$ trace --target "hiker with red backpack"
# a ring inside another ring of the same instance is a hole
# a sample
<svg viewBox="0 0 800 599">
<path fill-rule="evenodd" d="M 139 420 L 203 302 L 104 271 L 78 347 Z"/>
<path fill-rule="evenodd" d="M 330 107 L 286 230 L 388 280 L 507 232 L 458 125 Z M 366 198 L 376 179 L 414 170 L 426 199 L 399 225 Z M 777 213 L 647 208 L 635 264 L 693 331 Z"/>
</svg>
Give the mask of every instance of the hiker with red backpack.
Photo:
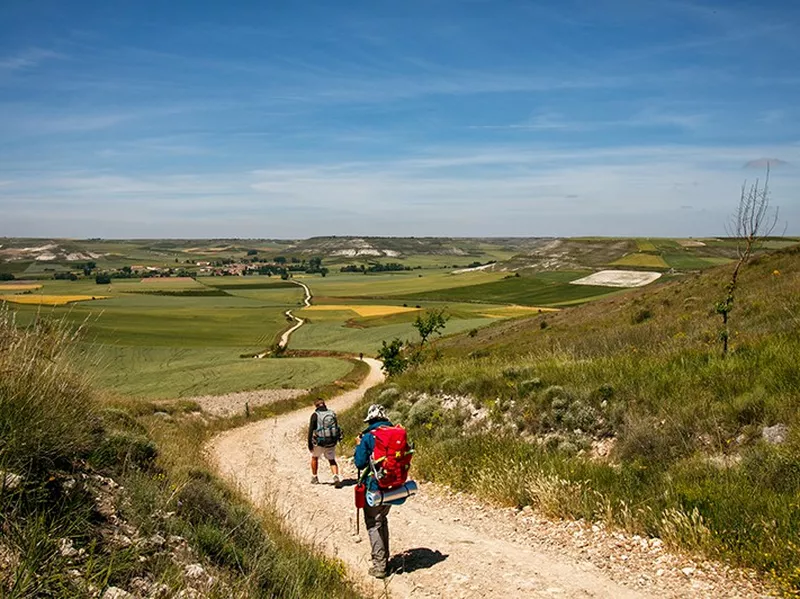
<svg viewBox="0 0 800 599">
<path fill-rule="evenodd" d="M 413 449 L 408 442 L 405 429 L 390 422 L 382 405 L 374 404 L 369 407 L 365 421 L 369 425 L 359 436 L 354 458 L 354 462 L 360 473 L 359 480 L 356 490 L 356 507 L 363 507 L 365 523 L 371 545 L 372 563 L 368 573 L 377 578 L 384 578 L 388 575 L 389 544 L 388 514 L 392 505 L 402 504 L 406 498 L 416 492 L 416 483 L 407 480 Z M 361 491 L 363 498 L 359 499 Z"/>
<path fill-rule="evenodd" d="M 311 453 L 311 469 L 312 475 L 311 484 L 319 484 L 318 467 L 319 457 L 323 456 L 328 460 L 333 476 L 334 487 L 340 489 L 342 485 L 335 453 L 335 447 L 341 439 L 342 435 L 335 412 L 328 409 L 323 399 L 319 398 L 314 402 L 315 410 L 310 419 L 307 440 L 308 448 Z"/>
</svg>

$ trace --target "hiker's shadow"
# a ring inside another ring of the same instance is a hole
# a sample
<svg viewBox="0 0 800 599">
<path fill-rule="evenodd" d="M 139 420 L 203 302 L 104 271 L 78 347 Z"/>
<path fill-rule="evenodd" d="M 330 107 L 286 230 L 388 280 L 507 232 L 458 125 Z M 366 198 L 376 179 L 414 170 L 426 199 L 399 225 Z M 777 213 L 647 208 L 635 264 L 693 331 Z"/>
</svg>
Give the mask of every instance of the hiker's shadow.
<svg viewBox="0 0 800 599">
<path fill-rule="evenodd" d="M 358 482 L 357 479 L 353 478 L 343 478 L 341 481 L 341 487 L 351 487 L 355 486 Z"/>
<path fill-rule="evenodd" d="M 401 574 L 413 572 L 417 570 L 430 568 L 448 558 L 448 554 L 444 554 L 437 550 L 432 550 L 428 548 L 414 548 L 393 556 L 390 560 L 389 565 L 389 569 L 392 573 Z"/>
</svg>

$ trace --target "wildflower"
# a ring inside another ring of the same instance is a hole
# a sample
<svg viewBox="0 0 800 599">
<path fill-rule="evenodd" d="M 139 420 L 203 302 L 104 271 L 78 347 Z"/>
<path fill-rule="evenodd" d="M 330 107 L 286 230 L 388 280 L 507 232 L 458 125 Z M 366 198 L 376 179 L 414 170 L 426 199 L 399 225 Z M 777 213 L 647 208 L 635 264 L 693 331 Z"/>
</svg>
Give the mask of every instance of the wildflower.
<svg viewBox="0 0 800 599">
<path fill-rule="evenodd" d="M 776 277 L 779 277 L 781 274 L 780 270 L 776 269 L 775 269 L 772 274 Z"/>
</svg>

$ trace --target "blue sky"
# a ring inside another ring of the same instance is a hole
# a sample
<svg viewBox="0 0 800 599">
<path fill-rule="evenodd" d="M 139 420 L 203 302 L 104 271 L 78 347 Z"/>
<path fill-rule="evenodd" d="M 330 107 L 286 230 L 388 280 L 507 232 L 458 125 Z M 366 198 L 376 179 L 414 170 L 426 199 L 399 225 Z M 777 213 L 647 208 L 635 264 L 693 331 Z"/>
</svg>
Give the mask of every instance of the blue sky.
<svg viewBox="0 0 800 599">
<path fill-rule="evenodd" d="M 800 234 L 800 3 L 794 1 L 582 0 L 512 2 L 499 0 L 192 2 L 4 0 L 0 5 L 0 235 L 92 237 L 304 237 L 316 235 L 550 236 L 585 235 L 705 236 L 723 234 L 743 181 L 763 175 L 763 159 L 772 159 L 772 198 L 791 234 Z"/>
</svg>

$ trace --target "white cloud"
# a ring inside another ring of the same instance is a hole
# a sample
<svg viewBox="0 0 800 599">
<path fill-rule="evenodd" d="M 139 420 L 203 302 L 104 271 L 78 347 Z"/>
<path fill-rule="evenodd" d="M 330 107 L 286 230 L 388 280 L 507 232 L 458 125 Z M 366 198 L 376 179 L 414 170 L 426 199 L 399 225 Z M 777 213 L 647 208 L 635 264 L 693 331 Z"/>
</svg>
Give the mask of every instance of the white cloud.
<svg viewBox="0 0 800 599">
<path fill-rule="evenodd" d="M 39 48 L 29 48 L 15 54 L 2 57 L 0 57 L 0 71 L 15 71 L 34 68 L 46 60 L 64 58 L 63 54 Z"/>
</svg>

